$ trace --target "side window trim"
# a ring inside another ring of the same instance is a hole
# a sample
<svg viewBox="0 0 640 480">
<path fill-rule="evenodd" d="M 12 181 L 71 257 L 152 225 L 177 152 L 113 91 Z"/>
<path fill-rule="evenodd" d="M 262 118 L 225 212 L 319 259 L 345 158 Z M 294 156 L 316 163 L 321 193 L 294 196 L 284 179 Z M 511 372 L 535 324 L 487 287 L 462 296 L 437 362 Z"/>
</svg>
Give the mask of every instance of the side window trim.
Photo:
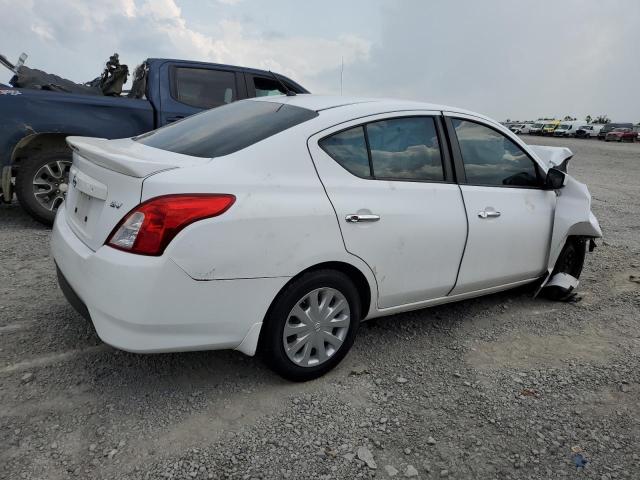
<svg viewBox="0 0 640 480">
<path fill-rule="evenodd" d="M 169 90 L 171 99 L 181 105 L 200 110 L 206 110 L 206 107 L 195 106 L 184 102 L 179 99 L 177 93 L 177 86 L 176 73 L 179 68 L 188 69 L 195 69 L 231 73 L 234 75 L 234 85 L 236 96 L 236 101 L 241 99 L 238 78 L 239 73 L 237 71 L 218 68 L 211 68 L 206 66 L 192 65 L 171 65 L 169 70 L 170 86 Z"/>
<path fill-rule="evenodd" d="M 451 166 L 451 159 L 448 150 L 447 144 L 444 137 L 445 132 L 440 123 L 441 113 L 439 114 L 429 114 L 421 115 L 417 113 L 415 114 L 397 116 L 380 118 L 362 123 L 349 126 L 332 132 L 317 139 L 316 143 L 320 149 L 343 168 L 345 168 L 329 154 L 321 144 L 322 140 L 345 131 L 360 127 L 363 129 L 369 164 L 370 176 L 366 177 L 361 176 L 347 170 L 348 173 L 358 178 L 365 180 L 392 181 L 407 182 L 430 183 L 456 183 L 453 170 Z M 367 129 L 367 125 L 377 122 L 405 118 L 431 118 L 434 122 L 439 145 L 440 157 L 443 169 L 443 180 L 431 180 L 385 177 L 377 177 L 374 175 L 370 144 Z"/>
<path fill-rule="evenodd" d="M 481 119 L 468 116 L 461 116 L 453 114 L 444 114 L 445 122 L 447 129 L 448 136 L 451 141 L 452 152 L 454 157 L 453 163 L 459 184 L 474 186 L 501 188 L 512 188 L 521 189 L 540 190 L 544 189 L 542 184 L 544 179 L 542 167 L 539 164 L 524 148 L 493 126 L 482 121 Z M 536 186 L 502 185 L 474 184 L 467 181 L 462 155 L 455 129 L 453 126 L 452 119 L 460 120 L 475 123 L 496 132 L 509 140 L 521 150 L 533 164 L 536 171 L 537 179 L 540 185 Z"/>
</svg>

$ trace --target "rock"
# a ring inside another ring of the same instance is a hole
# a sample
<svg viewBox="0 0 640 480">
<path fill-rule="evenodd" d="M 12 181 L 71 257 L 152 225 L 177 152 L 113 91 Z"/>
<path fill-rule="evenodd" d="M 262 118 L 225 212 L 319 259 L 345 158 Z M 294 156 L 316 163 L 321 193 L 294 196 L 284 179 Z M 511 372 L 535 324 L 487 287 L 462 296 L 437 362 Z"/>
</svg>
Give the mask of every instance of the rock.
<svg viewBox="0 0 640 480">
<path fill-rule="evenodd" d="M 436 444 L 436 440 L 431 436 L 429 436 L 427 440 L 427 444 L 431 445 L 435 445 Z"/>
<path fill-rule="evenodd" d="M 444 478 L 444 477 L 448 477 L 449 473 L 450 472 L 446 469 L 444 469 L 440 471 L 440 476 Z"/>
<path fill-rule="evenodd" d="M 361 364 L 353 366 L 350 373 L 352 375 L 362 375 L 368 373 L 368 370 L 366 366 L 362 364 Z"/>
<path fill-rule="evenodd" d="M 95 446 L 97 445 L 93 443 L 89 445 L 88 449 L 90 452 L 94 452 L 95 451 L 97 446 Z"/>
<path fill-rule="evenodd" d="M 373 457 L 373 454 L 366 447 L 362 446 L 358 448 L 357 453 L 358 458 L 367 464 L 368 467 L 372 469 L 376 469 L 377 465 Z"/>
<path fill-rule="evenodd" d="M 410 455 L 412 450 L 410 449 L 412 448 L 405 448 L 404 450 L 404 454 L 406 455 Z"/>
<path fill-rule="evenodd" d="M 411 465 L 407 465 L 404 476 L 408 478 L 416 477 L 419 475 L 418 470 L 417 472 L 416 468 Z"/>
<path fill-rule="evenodd" d="M 389 477 L 393 477 L 397 475 L 399 473 L 397 469 L 390 465 L 386 465 L 384 468 L 386 472 Z"/>
<path fill-rule="evenodd" d="M 21 382 L 22 384 L 26 384 L 30 382 L 34 379 L 34 374 L 30 372 L 28 372 L 21 376 Z"/>
<path fill-rule="evenodd" d="M 400 376 L 396 378 L 396 382 L 402 384 L 404 384 L 408 382 L 409 381 L 405 378 L 401 376 Z"/>
</svg>

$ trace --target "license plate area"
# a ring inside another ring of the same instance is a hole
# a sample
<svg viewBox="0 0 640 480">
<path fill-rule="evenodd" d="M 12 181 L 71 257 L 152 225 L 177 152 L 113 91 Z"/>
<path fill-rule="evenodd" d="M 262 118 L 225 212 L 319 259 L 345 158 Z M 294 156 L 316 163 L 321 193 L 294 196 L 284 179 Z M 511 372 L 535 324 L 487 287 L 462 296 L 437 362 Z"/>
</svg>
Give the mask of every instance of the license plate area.
<svg viewBox="0 0 640 480">
<path fill-rule="evenodd" d="M 90 218 L 91 210 L 92 197 L 82 192 L 77 191 L 75 197 L 75 205 L 72 205 L 72 214 L 77 224 L 81 226 L 86 226 Z"/>
</svg>

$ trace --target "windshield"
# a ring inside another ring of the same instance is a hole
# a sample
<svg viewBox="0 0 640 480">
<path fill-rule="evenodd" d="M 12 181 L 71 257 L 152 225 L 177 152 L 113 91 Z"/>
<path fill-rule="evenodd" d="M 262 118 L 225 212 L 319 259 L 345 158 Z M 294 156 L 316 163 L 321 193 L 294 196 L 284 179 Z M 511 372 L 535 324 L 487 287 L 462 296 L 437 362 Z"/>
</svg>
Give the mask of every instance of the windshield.
<svg viewBox="0 0 640 480">
<path fill-rule="evenodd" d="M 544 127 L 547 128 L 554 128 L 557 126 L 554 124 L 545 124 Z"/>
<path fill-rule="evenodd" d="M 543 126 L 543 124 L 541 123 L 537 123 L 533 125 L 532 128 L 542 128 Z"/>
<path fill-rule="evenodd" d="M 571 127 L 570 126 L 566 124 L 562 124 L 557 127 L 558 129 L 567 130 Z"/>
<path fill-rule="evenodd" d="M 214 108 L 151 132 L 138 136 L 134 140 L 149 146 L 181 154 L 205 158 L 211 158 L 231 154 L 299 124 L 318 116 L 317 112 L 303 108 L 275 102 L 246 100 Z"/>
<path fill-rule="evenodd" d="M 625 128 L 616 128 L 612 130 L 615 132 L 625 132 L 628 130 Z"/>
</svg>

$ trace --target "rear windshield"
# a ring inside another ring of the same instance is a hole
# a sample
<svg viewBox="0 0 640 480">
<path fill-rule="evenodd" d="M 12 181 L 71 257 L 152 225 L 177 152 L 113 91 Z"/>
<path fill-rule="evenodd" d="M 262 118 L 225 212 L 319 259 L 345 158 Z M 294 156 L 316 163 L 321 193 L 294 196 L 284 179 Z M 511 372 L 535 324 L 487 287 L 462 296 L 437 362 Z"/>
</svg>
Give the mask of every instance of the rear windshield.
<svg viewBox="0 0 640 480">
<path fill-rule="evenodd" d="M 209 110 L 151 132 L 139 136 L 134 139 L 145 145 L 176 153 L 205 158 L 211 158 L 231 154 L 299 124 L 318 116 L 317 112 L 299 107 L 273 102 L 247 100 L 236 102 Z"/>
</svg>

